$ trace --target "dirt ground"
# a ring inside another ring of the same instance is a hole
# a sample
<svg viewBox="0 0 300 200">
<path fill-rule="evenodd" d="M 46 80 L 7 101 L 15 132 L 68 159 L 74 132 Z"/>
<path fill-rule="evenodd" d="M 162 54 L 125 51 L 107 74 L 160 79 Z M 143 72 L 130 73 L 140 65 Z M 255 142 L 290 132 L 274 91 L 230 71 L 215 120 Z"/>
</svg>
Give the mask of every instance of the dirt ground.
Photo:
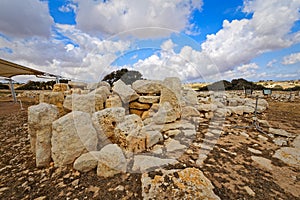
<svg viewBox="0 0 300 200">
<path fill-rule="evenodd" d="M 103 178 L 97 177 L 95 171 L 87 173 L 80 173 L 69 167 L 59 169 L 52 166 L 48 168 L 36 168 L 35 159 L 30 150 L 30 143 L 27 130 L 27 108 L 31 104 L 23 103 L 23 110 L 20 109 L 20 105 L 9 102 L 0 102 L 0 199 L 116 199 L 142 199 L 141 174 L 125 174 L 117 175 L 112 178 Z M 253 128 L 236 128 L 230 125 L 251 125 L 252 116 L 244 118 L 234 116 L 226 119 L 223 133 L 218 139 L 217 143 L 208 155 L 202 166 L 198 166 L 192 161 L 195 156 L 191 155 L 183 155 L 181 159 L 187 167 L 192 166 L 200 168 L 215 187 L 214 192 L 222 199 L 284 199 L 288 200 L 300 198 L 300 170 L 285 164 L 272 156 L 279 147 L 273 143 L 269 137 L 265 136 L 267 140 L 261 139 L 259 132 Z M 300 122 L 300 102 L 287 103 L 281 102 L 269 102 L 269 109 L 257 118 L 268 120 L 272 128 L 280 128 L 295 134 L 299 134 Z M 272 162 L 269 166 L 260 165 L 252 161 L 251 156 L 264 157 Z M 249 147 L 261 151 L 261 154 L 256 155 L 249 151 Z M 203 135 L 199 134 L 194 142 L 203 142 Z M 208 130 L 204 125 L 199 132 L 204 133 Z M 196 153 L 201 151 L 195 147 L 191 146 Z"/>
</svg>

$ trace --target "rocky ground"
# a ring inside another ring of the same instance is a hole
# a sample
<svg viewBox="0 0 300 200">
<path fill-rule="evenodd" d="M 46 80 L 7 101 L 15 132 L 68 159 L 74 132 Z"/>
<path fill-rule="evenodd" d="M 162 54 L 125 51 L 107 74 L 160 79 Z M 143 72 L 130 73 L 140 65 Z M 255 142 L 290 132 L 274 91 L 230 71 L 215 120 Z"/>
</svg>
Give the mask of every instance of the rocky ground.
<svg viewBox="0 0 300 200">
<path fill-rule="evenodd" d="M 252 125 L 252 115 L 242 117 L 238 116 L 227 117 L 224 123 L 217 121 L 213 123 L 213 130 L 209 129 L 210 122 L 201 123 L 197 136 L 186 152 L 180 157 L 181 165 L 167 166 L 166 169 L 176 169 L 193 168 L 200 169 L 211 182 L 214 187 L 213 192 L 222 199 L 300 199 L 300 171 L 298 166 L 290 166 L 272 156 L 280 147 L 273 142 L 273 138 L 256 130 Z M 84 173 L 80 173 L 69 167 L 59 169 L 52 166 L 48 168 L 36 168 L 35 159 L 30 150 L 30 143 L 27 130 L 27 108 L 30 104 L 23 104 L 24 110 L 20 110 L 20 105 L 4 102 L 0 102 L 0 180 L 0 199 L 142 199 L 142 181 L 142 174 L 132 174 L 128 173 L 114 176 L 113 178 L 102 178 L 97 176 L 95 171 Z M 263 114 L 258 116 L 259 119 L 266 119 L 271 127 L 285 130 L 294 135 L 299 135 L 300 121 L 300 112 L 299 108 L 300 102 L 269 102 L 269 109 Z M 155 199 L 172 199 L 172 189 L 175 184 L 166 176 L 162 176 L 163 172 L 157 171 L 148 174 L 149 177 L 164 177 L 164 183 L 160 190 L 161 196 Z M 196 163 L 200 153 L 211 149 L 202 164 Z M 215 130 L 221 129 L 221 135 L 215 134 Z M 288 140 L 286 146 L 293 142 Z M 174 177 L 179 173 L 173 172 Z"/>
</svg>

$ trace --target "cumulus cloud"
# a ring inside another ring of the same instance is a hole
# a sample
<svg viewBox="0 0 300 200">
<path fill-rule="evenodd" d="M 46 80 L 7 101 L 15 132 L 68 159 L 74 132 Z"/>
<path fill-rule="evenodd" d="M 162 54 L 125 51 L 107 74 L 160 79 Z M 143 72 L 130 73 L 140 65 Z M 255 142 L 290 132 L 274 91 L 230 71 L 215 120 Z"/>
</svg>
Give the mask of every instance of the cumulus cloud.
<svg viewBox="0 0 300 200">
<path fill-rule="evenodd" d="M 69 43 L 65 44 L 65 41 L 62 41 L 54 39 L 38 38 L 8 40 L 0 36 L 0 45 L 10 49 L 12 53 L 5 51 L 0 51 L 0 57 L 10 60 L 19 64 L 34 68 L 39 70 L 73 79 L 82 80 L 89 82 L 93 81 L 97 81 L 102 78 L 106 74 L 113 70 L 110 66 L 117 57 L 118 53 L 121 53 L 130 47 L 130 43 L 126 41 L 118 41 L 102 40 L 96 37 L 93 37 L 77 29 L 73 26 L 67 25 L 57 25 L 57 31 L 70 39 L 74 44 Z"/>
<path fill-rule="evenodd" d="M 51 26 L 53 23 L 53 19 L 49 14 L 47 2 L 36 0 L 1 0 L 0 13 L 0 33 L 5 34 L 5 35 L 22 38 L 28 37 L 35 36 L 49 37 L 51 33 Z"/>
<path fill-rule="evenodd" d="M 282 63 L 282 64 L 287 65 L 296 64 L 294 63 L 299 63 L 300 61 L 300 52 L 298 53 L 294 53 L 290 55 L 284 57 Z"/>
<path fill-rule="evenodd" d="M 251 1 L 245 1 L 244 12 L 252 13 L 253 17 L 250 19 L 234 20 L 230 22 L 228 20 L 224 20 L 222 29 L 215 34 L 208 35 L 206 41 L 201 46 L 204 52 L 206 52 L 217 64 L 222 70 L 227 70 L 231 69 L 235 66 L 245 63 L 249 63 L 251 59 L 265 52 L 290 46 L 294 43 L 289 34 L 294 22 L 300 19 L 299 13 L 300 1 L 296 0 L 285 1 L 279 0 L 270 1 L 260 0 L 255 0 Z"/>
<path fill-rule="evenodd" d="M 173 32 L 183 31 L 190 26 L 189 21 L 192 11 L 197 9 L 200 10 L 202 6 L 202 0 L 167 0 L 163 1 L 155 0 L 123 0 L 97 1 L 75 0 L 73 1 L 78 4 L 76 19 L 77 24 L 80 29 L 86 32 L 93 33 L 104 33 L 110 35 L 118 34 L 123 32 L 130 31 L 129 34 L 143 38 L 153 37 L 166 36 Z M 149 31 L 146 27 L 151 27 L 156 28 Z"/>
</svg>

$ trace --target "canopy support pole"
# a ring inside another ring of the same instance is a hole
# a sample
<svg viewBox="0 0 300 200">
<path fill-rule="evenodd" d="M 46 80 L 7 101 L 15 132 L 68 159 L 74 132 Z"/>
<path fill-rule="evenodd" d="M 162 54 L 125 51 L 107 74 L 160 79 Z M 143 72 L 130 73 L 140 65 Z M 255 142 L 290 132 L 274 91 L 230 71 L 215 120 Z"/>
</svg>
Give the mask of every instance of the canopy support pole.
<svg viewBox="0 0 300 200">
<path fill-rule="evenodd" d="M 9 80 L 10 88 L 14 103 L 18 103 L 17 102 L 16 94 L 14 89 L 13 80 L 11 79 L 7 79 Z"/>
</svg>

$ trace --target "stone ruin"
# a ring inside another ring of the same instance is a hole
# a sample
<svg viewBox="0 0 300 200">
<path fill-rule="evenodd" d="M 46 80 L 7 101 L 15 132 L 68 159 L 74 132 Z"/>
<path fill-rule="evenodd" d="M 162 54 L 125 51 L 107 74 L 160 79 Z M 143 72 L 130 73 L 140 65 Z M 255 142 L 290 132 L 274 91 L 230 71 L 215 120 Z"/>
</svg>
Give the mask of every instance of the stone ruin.
<svg viewBox="0 0 300 200">
<path fill-rule="evenodd" d="M 170 77 L 162 81 L 146 80 L 139 80 L 128 86 L 120 80 L 114 83 L 113 88 L 106 82 L 90 84 L 71 82 L 67 84 L 56 84 L 51 92 L 42 92 L 39 96 L 39 104 L 28 108 L 28 122 L 31 150 L 35 155 L 37 167 L 45 167 L 52 166 L 59 167 L 72 166 L 76 171 L 85 172 L 95 170 L 98 176 L 105 177 L 111 177 L 117 174 L 126 172 L 141 173 L 142 194 L 144 199 L 155 199 L 157 195 L 165 198 L 169 197 L 168 188 L 172 188 L 172 195 L 188 199 L 197 198 L 219 199 L 213 192 L 213 185 L 204 175 L 199 168 L 220 136 L 228 134 L 239 134 L 249 138 L 247 132 L 232 128 L 244 119 L 253 119 L 265 132 L 257 137 L 264 141 L 271 140 L 280 147 L 273 156 L 292 166 L 299 167 L 299 144 L 300 138 L 281 129 L 273 129 L 266 120 L 261 120 L 253 116 L 257 113 L 263 113 L 268 107 L 268 102 L 261 96 L 256 104 L 256 99 L 244 97 L 243 92 L 239 93 L 235 91 L 217 92 L 196 92 L 182 84 L 178 78 Z M 189 155 L 188 161 L 182 160 L 185 154 Z M 249 151 L 257 153 L 256 149 L 248 148 Z M 193 163 L 192 167 L 187 167 L 186 163 Z M 164 180 L 173 180 L 172 185 Z M 166 191 L 160 188 L 166 188 L 165 184 L 169 184 Z M 232 155 L 236 154 L 220 148 Z M 257 158 L 251 155 L 251 159 Z"/>
<path fill-rule="evenodd" d="M 29 132 L 32 152 L 36 155 L 36 167 L 48 167 L 53 160 L 55 167 L 72 165 L 75 170 L 86 172 L 97 169 L 97 176 L 109 177 L 122 172 L 142 172 L 166 165 L 178 163 L 178 159 L 193 141 L 198 132 L 199 124 L 215 119 L 214 126 L 227 116 L 233 115 L 249 115 L 255 111 L 255 100 L 247 98 L 233 97 L 226 97 L 224 93 L 211 92 L 205 93 L 198 93 L 191 89 L 183 87 L 179 78 L 169 77 L 162 81 L 146 80 L 138 80 L 130 86 L 119 80 L 112 87 L 106 82 L 91 84 L 78 83 L 60 84 L 55 85 L 52 92 L 44 92 L 39 95 L 40 104 L 29 107 L 28 112 L 28 118 Z M 267 100 L 261 99 L 257 107 L 257 112 L 262 113 L 268 106 Z M 197 162 L 201 163 L 205 157 L 199 156 Z M 220 132 L 217 127 L 213 132 Z"/>
</svg>

